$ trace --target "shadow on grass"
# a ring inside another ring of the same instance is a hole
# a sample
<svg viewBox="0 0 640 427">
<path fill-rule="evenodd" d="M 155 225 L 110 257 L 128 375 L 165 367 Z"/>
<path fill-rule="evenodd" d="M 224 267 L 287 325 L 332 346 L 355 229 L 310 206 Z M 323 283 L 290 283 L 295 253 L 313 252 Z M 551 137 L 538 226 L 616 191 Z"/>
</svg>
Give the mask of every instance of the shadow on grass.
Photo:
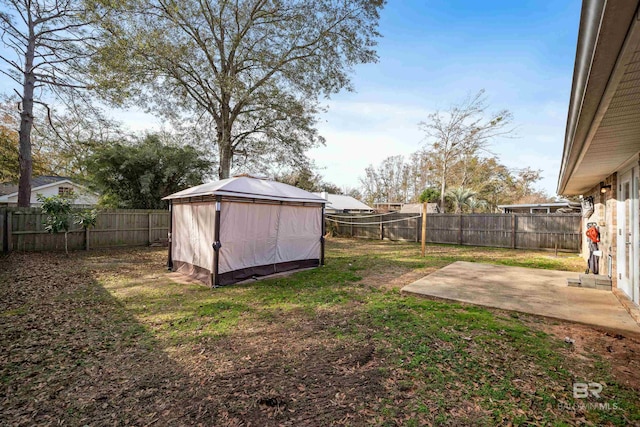
<svg viewBox="0 0 640 427">
<path fill-rule="evenodd" d="M 146 268 L 139 258 L 126 263 L 106 262 L 105 257 L 127 259 L 127 253 L 77 253 L 68 258 L 58 254 L 14 254 L 7 258 L 7 269 L 0 273 L 0 342 L 2 346 L 0 353 L 0 425 L 50 424 L 55 425 L 193 425 L 276 425 L 285 422 L 301 425 L 328 424 L 345 417 L 357 420 L 358 407 L 343 394 L 355 390 L 359 407 L 380 393 L 380 376 L 374 366 L 363 368 L 370 360 L 371 347 L 363 349 L 335 340 L 330 333 L 322 334 L 306 315 L 294 321 L 289 310 L 279 310 L 277 306 L 294 302 L 303 287 L 269 284 L 281 297 L 271 296 L 262 286 L 225 288 L 226 294 L 197 286 L 173 285 L 165 280 L 147 280 L 155 258 L 146 256 Z M 247 315 L 257 327 L 236 329 L 232 338 L 227 335 Z M 310 276 L 306 276 L 323 293 L 329 288 Z M 349 273 L 342 277 L 346 283 L 355 278 Z M 266 303 L 272 308 L 256 310 L 256 306 Z M 325 296 L 331 302 L 335 296 Z"/>
<path fill-rule="evenodd" d="M 2 349 L 0 353 L 2 400 L 0 423 L 4 425 L 32 425 L 36 424 L 69 425 L 145 425 L 153 423 L 180 425 L 189 423 L 197 419 L 214 421 L 216 413 L 203 414 L 203 408 L 194 403 L 194 397 L 199 394 L 198 383 L 181 367 L 169 358 L 147 327 L 139 322 L 126 308 L 96 281 L 91 272 L 82 267 L 76 254 L 68 258 L 58 254 L 15 254 L 6 259 L 7 270 L 1 275 L 0 338 Z"/>
</svg>

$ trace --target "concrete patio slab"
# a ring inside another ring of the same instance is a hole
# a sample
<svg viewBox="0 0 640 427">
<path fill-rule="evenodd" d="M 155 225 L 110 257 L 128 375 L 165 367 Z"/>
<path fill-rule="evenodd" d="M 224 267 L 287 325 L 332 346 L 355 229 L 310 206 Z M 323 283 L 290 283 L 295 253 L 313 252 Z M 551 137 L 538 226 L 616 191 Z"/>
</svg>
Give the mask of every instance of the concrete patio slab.
<svg viewBox="0 0 640 427">
<path fill-rule="evenodd" d="M 640 336 L 640 327 L 623 307 L 613 293 L 599 290 L 571 287 L 567 287 L 567 278 L 577 278 L 579 273 L 465 262 L 460 261 L 449 265 L 401 289 L 403 293 L 412 294 L 429 298 L 449 300 L 555 318 L 585 324 L 623 333 L 630 333 Z"/>
</svg>

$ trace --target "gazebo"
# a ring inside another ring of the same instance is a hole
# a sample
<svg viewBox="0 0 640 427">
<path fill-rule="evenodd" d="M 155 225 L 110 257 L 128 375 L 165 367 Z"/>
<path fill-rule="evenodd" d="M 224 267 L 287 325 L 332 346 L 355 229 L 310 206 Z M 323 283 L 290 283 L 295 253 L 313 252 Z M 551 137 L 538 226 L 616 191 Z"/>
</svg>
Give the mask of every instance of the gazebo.
<svg viewBox="0 0 640 427">
<path fill-rule="evenodd" d="M 211 286 L 227 285 L 257 276 L 263 276 L 285 271 L 324 265 L 324 228 L 323 213 L 326 200 L 309 192 L 283 183 L 246 176 L 236 177 L 196 186 L 165 197 L 170 203 L 170 214 L 168 268 L 191 276 Z"/>
</svg>

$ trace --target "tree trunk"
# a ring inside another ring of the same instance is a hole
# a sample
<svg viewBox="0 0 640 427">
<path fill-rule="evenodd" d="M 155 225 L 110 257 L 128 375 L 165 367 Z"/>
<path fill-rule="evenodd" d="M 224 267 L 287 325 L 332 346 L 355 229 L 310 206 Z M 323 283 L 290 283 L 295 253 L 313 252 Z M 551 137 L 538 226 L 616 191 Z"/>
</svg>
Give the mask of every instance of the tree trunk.
<svg viewBox="0 0 640 427">
<path fill-rule="evenodd" d="M 230 144 L 223 141 L 219 141 L 219 179 L 224 179 L 229 178 L 230 174 L 231 165 L 232 157 L 232 150 Z"/>
<path fill-rule="evenodd" d="M 19 134 L 19 172 L 18 207 L 30 207 L 32 170 L 33 166 L 31 144 L 31 132 L 33 124 L 33 111 L 34 101 L 33 101 L 36 78 L 34 73 L 33 66 L 35 47 L 35 38 L 33 34 L 33 28 L 29 28 L 29 40 L 25 56 L 24 81 L 22 103 L 21 120 Z"/>
<path fill-rule="evenodd" d="M 232 164 L 233 151 L 231 143 L 232 123 L 230 109 L 228 103 L 229 96 L 223 93 L 220 119 L 217 124 L 217 132 L 219 152 L 219 179 L 225 179 L 230 177 L 231 164 Z"/>
<path fill-rule="evenodd" d="M 68 257 L 68 233 L 69 232 L 65 231 L 64 236 L 65 249 L 65 253 Z"/>
</svg>

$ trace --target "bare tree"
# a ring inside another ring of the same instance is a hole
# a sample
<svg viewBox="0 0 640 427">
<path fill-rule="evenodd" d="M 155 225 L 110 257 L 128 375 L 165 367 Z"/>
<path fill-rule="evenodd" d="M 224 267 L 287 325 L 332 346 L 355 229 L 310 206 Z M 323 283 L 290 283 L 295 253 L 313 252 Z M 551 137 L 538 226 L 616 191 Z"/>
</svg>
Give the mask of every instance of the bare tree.
<svg viewBox="0 0 640 427">
<path fill-rule="evenodd" d="M 353 187 L 349 186 L 346 186 L 342 188 L 341 194 L 343 194 L 352 197 L 358 200 L 362 200 L 363 198 L 362 194 L 358 188 Z"/>
<path fill-rule="evenodd" d="M 458 211 L 467 208 L 473 213 L 477 211 L 496 211 L 498 204 L 524 203 L 528 200 L 546 201 L 549 197 L 542 191 L 536 190 L 534 186 L 540 179 L 540 171 L 528 168 L 522 169 L 510 169 L 501 163 L 497 157 L 476 155 L 469 158 L 462 157 L 451 162 L 447 170 L 447 182 L 448 190 L 445 196 L 447 203 L 442 209 L 450 208 Z M 440 170 L 437 166 L 436 152 L 420 149 L 404 160 L 402 156 L 395 156 L 386 159 L 378 165 L 369 165 L 365 170 L 364 176 L 360 178 L 362 193 L 368 203 L 389 200 L 411 202 L 425 201 L 420 199 L 423 193 L 429 194 L 429 201 L 441 200 L 440 191 L 433 191 L 440 186 Z M 392 178 L 400 176 L 395 172 L 402 170 L 402 179 L 398 180 Z M 437 197 L 432 194 L 437 192 Z"/>
<path fill-rule="evenodd" d="M 377 61 L 375 50 L 379 12 L 384 0 L 335 1 L 331 0 L 220 0 L 158 0 L 151 2 L 122 1 L 114 2 L 94 0 L 108 10 L 116 9 L 115 19 L 101 22 L 105 33 L 101 53 L 95 62 L 94 76 L 105 95 L 115 102 L 135 101 L 165 115 L 182 113 L 184 117 L 209 117 L 215 128 L 210 140 L 217 149 L 220 179 L 228 178 L 235 161 L 249 162 L 267 155 L 268 160 L 296 167 L 295 160 L 304 159 L 306 149 L 323 142 L 315 127 L 320 98 L 350 87 L 350 75 L 353 65 Z"/>
<path fill-rule="evenodd" d="M 87 168 L 87 160 L 97 149 L 126 139 L 128 135 L 123 131 L 119 122 L 106 117 L 105 113 L 82 96 L 73 93 L 65 95 L 60 108 L 56 108 L 56 113 L 50 119 L 50 123 L 43 123 L 39 120 L 34 126 L 34 131 L 32 135 L 32 146 L 40 148 L 41 152 L 45 155 L 52 170 L 59 174 L 66 176 L 72 176 L 77 179 L 87 179 L 90 172 Z"/>
<path fill-rule="evenodd" d="M 377 168 L 370 164 L 365 170 L 365 176 L 360 178 L 360 182 L 362 186 L 364 198 L 368 203 L 381 202 L 394 202 L 405 203 L 412 199 L 415 195 L 411 191 L 413 188 L 411 181 L 416 178 L 411 175 L 410 165 L 407 163 L 402 155 L 387 157 Z"/>
<path fill-rule="evenodd" d="M 0 55 L 0 62 L 4 64 L 0 72 L 16 82 L 15 92 L 20 100 L 19 153 L 20 176 L 19 181 L 18 206 L 25 207 L 30 206 L 31 178 L 33 167 L 31 136 L 34 120 L 34 105 L 45 106 L 48 116 L 51 112 L 42 95 L 48 92 L 75 89 L 84 87 L 78 76 L 79 65 L 87 56 L 84 43 L 91 39 L 91 35 L 87 30 L 87 22 L 81 3 L 75 0 L 0 0 L 0 28 L 2 32 L 1 39 L 8 53 Z"/>
<path fill-rule="evenodd" d="M 514 131 L 510 126 L 513 117 L 507 109 L 487 115 L 488 106 L 484 90 L 481 90 L 475 95 L 452 107 L 446 112 L 437 111 L 429 115 L 428 120 L 421 122 L 419 125 L 429 139 L 428 147 L 437 160 L 436 165 L 439 170 L 441 200 L 440 201 L 441 209 L 444 209 L 447 186 L 448 174 L 452 165 L 459 161 L 473 157 L 483 151 L 488 151 L 489 146 L 494 138 L 511 135 Z"/>
</svg>

